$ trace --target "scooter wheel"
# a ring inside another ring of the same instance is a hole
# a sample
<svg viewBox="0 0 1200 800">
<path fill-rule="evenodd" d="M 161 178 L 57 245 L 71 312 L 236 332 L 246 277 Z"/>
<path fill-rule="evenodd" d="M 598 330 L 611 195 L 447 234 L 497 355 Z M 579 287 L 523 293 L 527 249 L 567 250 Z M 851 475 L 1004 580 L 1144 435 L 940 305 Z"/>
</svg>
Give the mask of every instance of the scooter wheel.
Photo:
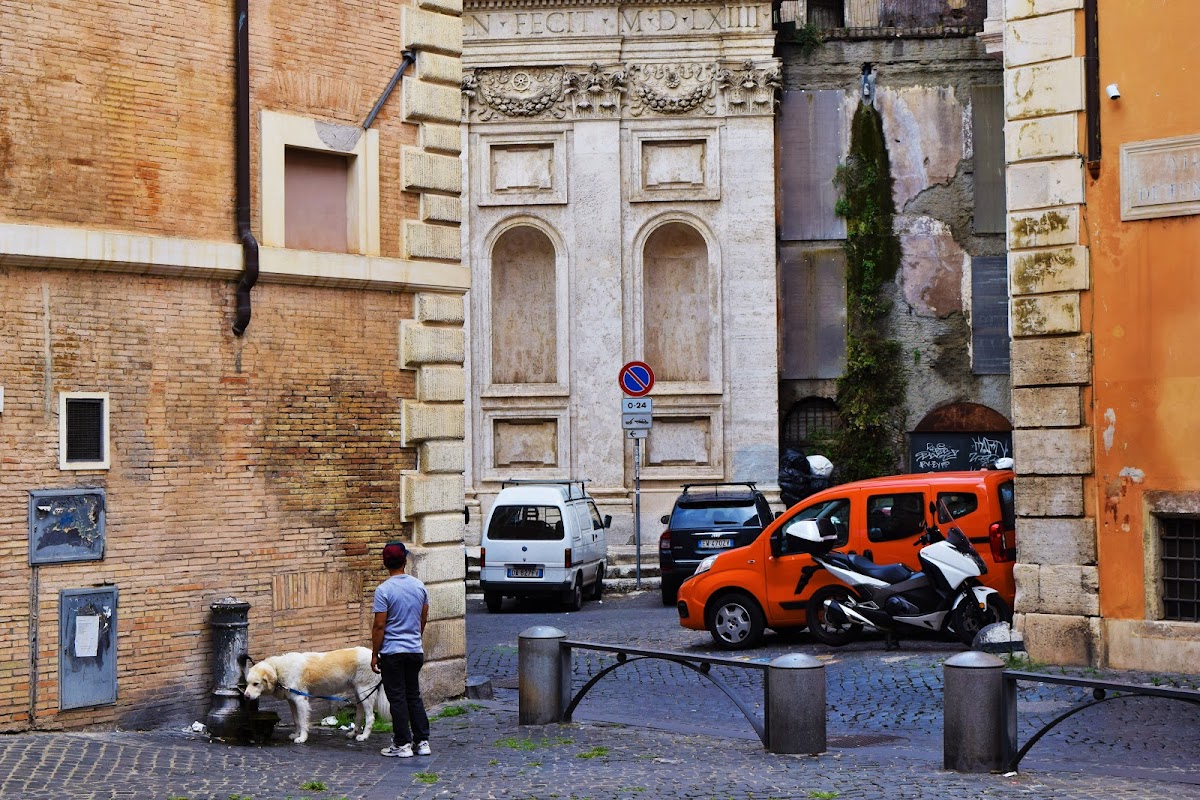
<svg viewBox="0 0 1200 800">
<path fill-rule="evenodd" d="M 806 609 L 808 627 L 813 636 L 823 643 L 832 646 L 843 646 L 858 638 L 863 628 L 861 624 L 849 623 L 838 624 L 827 618 L 826 603 L 830 601 L 842 602 L 853 597 L 852 592 L 844 585 L 831 584 L 816 591 L 809 600 Z"/>
</svg>

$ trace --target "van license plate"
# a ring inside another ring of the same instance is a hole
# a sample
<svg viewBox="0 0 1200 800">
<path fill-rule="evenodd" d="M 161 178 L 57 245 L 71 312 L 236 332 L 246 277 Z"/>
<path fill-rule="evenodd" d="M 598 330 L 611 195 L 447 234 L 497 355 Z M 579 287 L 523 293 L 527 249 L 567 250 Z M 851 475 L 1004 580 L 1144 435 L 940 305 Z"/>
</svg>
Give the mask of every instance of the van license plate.
<svg viewBox="0 0 1200 800">
<path fill-rule="evenodd" d="M 539 578 L 543 577 L 543 570 L 539 567 L 510 567 L 507 572 L 509 578 Z"/>
<path fill-rule="evenodd" d="M 702 539 L 698 541 L 698 549 L 725 549 L 732 546 L 732 539 L 724 538 L 718 539 Z"/>
</svg>

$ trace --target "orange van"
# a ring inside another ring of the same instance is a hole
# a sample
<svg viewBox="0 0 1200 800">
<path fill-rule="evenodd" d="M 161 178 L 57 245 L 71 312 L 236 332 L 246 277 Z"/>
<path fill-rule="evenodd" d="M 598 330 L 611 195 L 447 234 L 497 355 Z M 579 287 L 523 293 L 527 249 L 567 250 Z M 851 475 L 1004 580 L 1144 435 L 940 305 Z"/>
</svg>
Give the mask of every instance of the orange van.
<svg viewBox="0 0 1200 800">
<path fill-rule="evenodd" d="M 756 646 L 766 627 L 781 631 L 802 629 L 807 626 L 806 603 L 815 590 L 838 581 L 803 552 L 790 552 L 781 531 L 792 520 L 828 518 L 838 534 L 837 550 L 867 555 L 878 564 L 902 563 L 919 571 L 916 542 L 924 525 L 938 522 L 928 517 L 930 501 L 944 501 L 958 526 L 976 547 L 989 569 L 979 580 L 997 591 L 1011 610 L 1014 598 L 1013 564 L 1015 556 L 1014 472 L 1007 470 L 906 474 L 843 484 L 809 496 L 772 521 L 751 544 L 708 557 L 679 589 L 677 607 L 681 624 L 686 628 L 709 631 L 718 646 L 729 650 Z"/>
</svg>

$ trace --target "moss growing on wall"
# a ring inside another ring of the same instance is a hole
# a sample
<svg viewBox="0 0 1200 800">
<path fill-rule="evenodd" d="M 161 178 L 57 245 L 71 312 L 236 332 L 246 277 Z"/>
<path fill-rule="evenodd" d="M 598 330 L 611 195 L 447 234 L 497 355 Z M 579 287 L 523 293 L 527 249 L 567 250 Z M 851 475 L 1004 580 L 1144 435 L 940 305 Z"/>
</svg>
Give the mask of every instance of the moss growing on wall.
<svg viewBox="0 0 1200 800">
<path fill-rule="evenodd" d="M 850 152 L 846 163 L 839 168 L 835 180 L 843 192 L 835 210 L 847 223 L 847 366 L 837 385 L 837 401 L 844 426 L 832 435 L 829 450 L 845 481 L 892 473 L 896 470 L 903 418 L 905 387 L 900 344 L 887 335 L 887 318 L 892 306 L 882 289 L 894 279 L 900 265 L 901 247 L 893 228 L 894 206 L 889 161 L 880 115 L 872 106 L 860 104 L 853 119 Z"/>
</svg>

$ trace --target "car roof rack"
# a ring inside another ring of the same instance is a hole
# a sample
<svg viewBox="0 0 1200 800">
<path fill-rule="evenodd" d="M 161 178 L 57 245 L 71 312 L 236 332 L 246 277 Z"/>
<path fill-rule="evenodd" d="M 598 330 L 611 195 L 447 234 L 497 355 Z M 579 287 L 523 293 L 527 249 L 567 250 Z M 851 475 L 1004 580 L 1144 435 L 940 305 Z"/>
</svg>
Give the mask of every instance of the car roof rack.
<svg viewBox="0 0 1200 800">
<path fill-rule="evenodd" d="M 686 493 L 693 487 L 707 487 L 712 488 L 726 486 L 746 486 L 752 491 L 757 491 L 756 486 L 756 482 L 712 482 L 690 483 L 683 485 L 683 492 Z"/>
<path fill-rule="evenodd" d="M 509 479 L 501 481 L 501 490 L 510 486 L 531 485 L 562 486 L 567 489 L 567 500 L 583 499 L 587 496 L 586 489 L 587 479 L 573 480 L 533 479 Z"/>
</svg>

